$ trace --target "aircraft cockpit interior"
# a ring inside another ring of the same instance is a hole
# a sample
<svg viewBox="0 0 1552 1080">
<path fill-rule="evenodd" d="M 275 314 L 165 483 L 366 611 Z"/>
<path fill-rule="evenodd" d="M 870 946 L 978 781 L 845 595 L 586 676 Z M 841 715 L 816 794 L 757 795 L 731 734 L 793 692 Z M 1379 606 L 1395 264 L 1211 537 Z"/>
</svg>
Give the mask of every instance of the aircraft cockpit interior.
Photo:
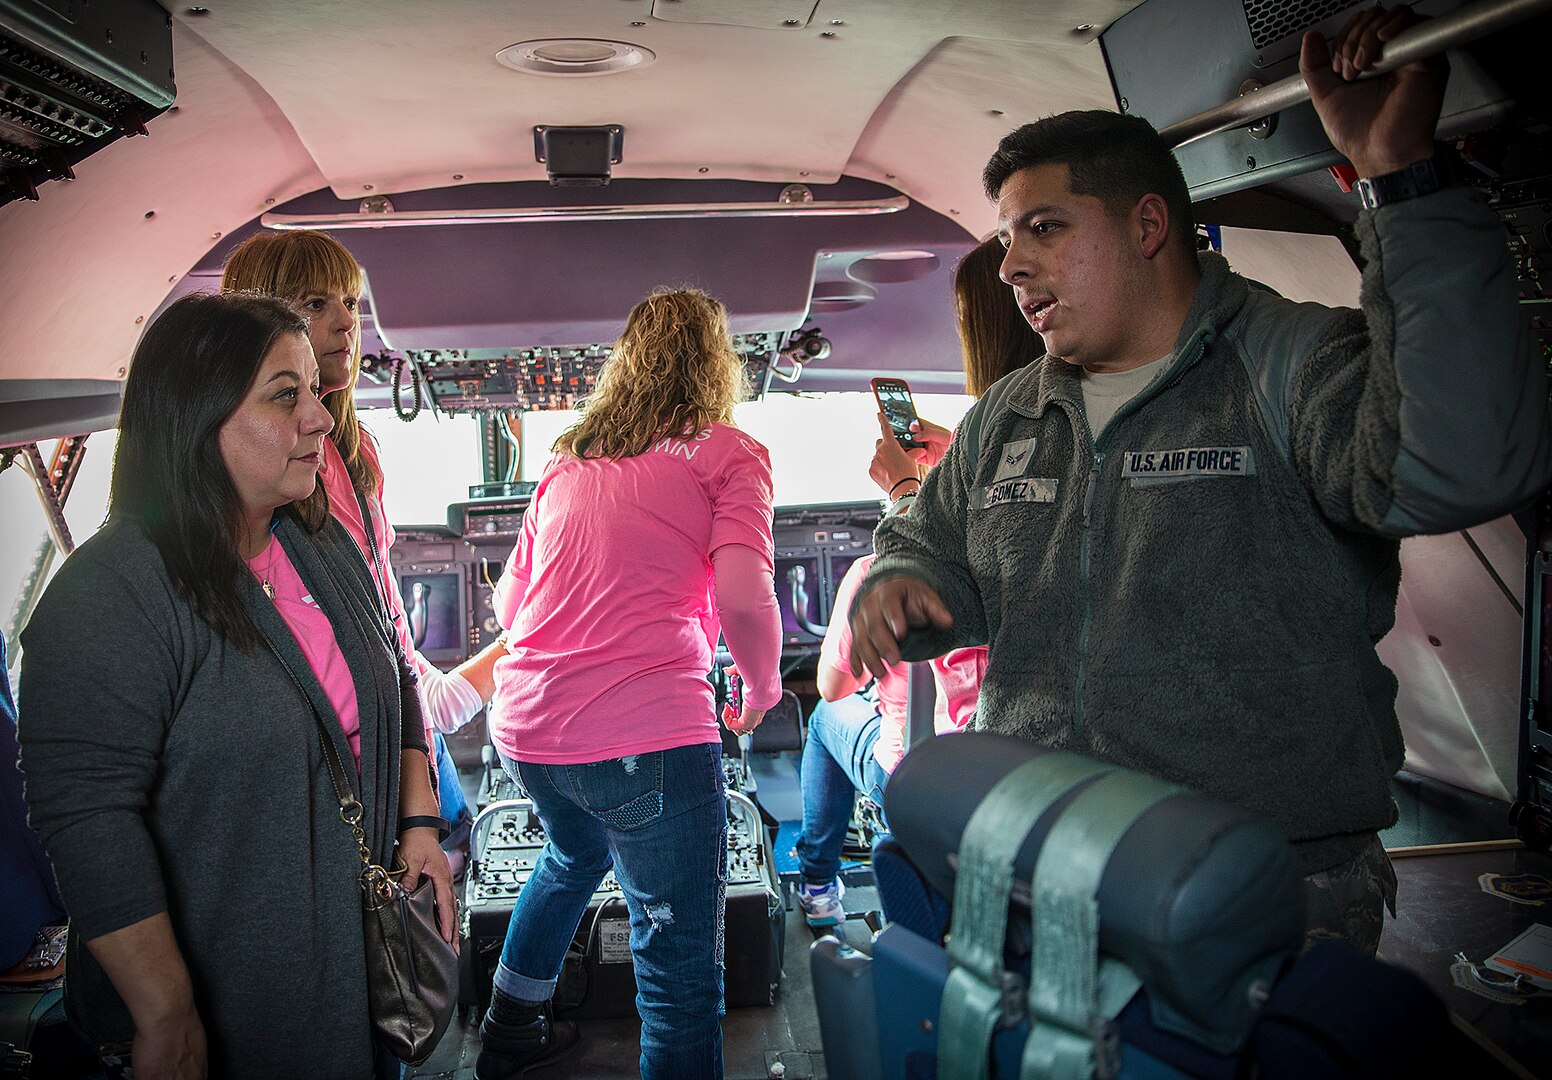
<svg viewBox="0 0 1552 1080">
<path fill-rule="evenodd" d="M 1552 0 L 1062 0 L 575 0 L 505 4 L 482 0 L 0 0 L 0 1079 L 121 1080 L 215 1077 L 1176 1080 L 1241 1076 L 1552 1075 L 1552 91 Z"/>
</svg>

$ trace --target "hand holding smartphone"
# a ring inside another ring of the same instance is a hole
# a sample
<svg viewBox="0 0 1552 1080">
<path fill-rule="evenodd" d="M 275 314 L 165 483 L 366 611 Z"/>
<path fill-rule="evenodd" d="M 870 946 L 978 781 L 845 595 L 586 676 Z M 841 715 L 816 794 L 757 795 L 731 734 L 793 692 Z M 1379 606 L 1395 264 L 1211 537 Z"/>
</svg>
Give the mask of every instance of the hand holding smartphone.
<svg viewBox="0 0 1552 1080">
<path fill-rule="evenodd" d="M 892 434 L 903 450 L 917 449 L 926 445 L 916 440 L 910 425 L 918 419 L 910 389 L 904 380 L 896 378 L 873 378 L 870 384 L 881 412 L 888 422 Z"/>
<path fill-rule="evenodd" d="M 728 665 L 723 669 L 727 680 L 727 701 L 722 714 L 722 723 L 730 731 L 741 736 L 751 734 L 763 719 L 766 710 L 754 710 L 746 708 L 743 692 L 742 679 L 734 665 Z"/>
<path fill-rule="evenodd" d="M 726 672 L 728 691 L 728 708 L 735 717 L 741 714 L 743 707 L 743 691 L 742 680 L 735 670 L 730 668 Z"/>
</svg>

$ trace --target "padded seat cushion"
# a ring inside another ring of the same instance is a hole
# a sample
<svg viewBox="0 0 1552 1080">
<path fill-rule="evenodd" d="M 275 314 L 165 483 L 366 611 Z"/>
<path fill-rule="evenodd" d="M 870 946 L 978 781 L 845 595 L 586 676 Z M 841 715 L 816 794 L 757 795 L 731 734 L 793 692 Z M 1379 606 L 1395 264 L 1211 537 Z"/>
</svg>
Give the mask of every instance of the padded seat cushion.
<svg viewBox="0 0 1552 1080">
<path fill-rule="evenodd" d="M 1302 890 L 1291 847 L 1273 825 L 1235 807 L 1189 792 L 1169 797 L 1148 811 L 1126 832 L 1104 870 L 1098 891 L 1100 950 L 1126 963 L 1149 989 L 1157 1023 L 1214 1047 L 1226 1047 L 1243 1039 L 1254 1016 L 1254 1002 L 1301 946 L 1304 920 Z M 885 790 L 885 809 L 896 839 L 937 890 L 953 897 L 956 854 L 966 823 L 987 792 L 1014 768 L 1049 751 L 1024 741 L 982 732 L 928 740 L 907 754 Z M 1083 785 L 1056 803 L 1036 824 L 1015 858 L 1014 918 L 1027 924 L 1030 876 L 1046 835 Z"/>
</svg>

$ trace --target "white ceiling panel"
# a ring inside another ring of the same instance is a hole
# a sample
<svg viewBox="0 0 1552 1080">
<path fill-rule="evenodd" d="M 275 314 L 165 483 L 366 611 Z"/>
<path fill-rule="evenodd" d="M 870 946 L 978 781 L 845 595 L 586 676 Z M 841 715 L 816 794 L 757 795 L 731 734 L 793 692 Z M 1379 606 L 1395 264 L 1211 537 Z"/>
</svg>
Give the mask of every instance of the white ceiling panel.
<svg viewBox="0 0 1552 1080">
<path fill-rule="evenodd" d="M 883 101 L 856 146 L 847 172 L 891 184 L 941 213 L 954 216 L 978 239 L 995 230 L 996 214 L 982 193 L 980 172 L 1001 138 L 1013 128 L 1043 116 L 1071 109 L 1114 108 L 1099 46 L 1066 30 L 1064 21 L 1056 43 L 955 36 L 944 38 Z"/>
<path fill-rule="evenodd" d="M 658 8 L 684 8 L 667 21 L 642 0 L 592 0 L 514 5 L 477 0 L 385 0 L 370 5 L 281 0 L 237 4 L 217 1 L 205 16 L 177 16 L 258 81 L 276 101 L 340 198 L 451 184 L 544 178 L 531 150 L 533 125 L 624 125 L 625 158 L 614 175 L 649 178 L 834 179 L 842 173 L 880 104 L 947 38 L 958 36 L 1040 45 L 1039 51 L 1012 49 L 1002 70 L 1011 83 L 1043 85 L 1060 98 L 1074 68 L 1084 70 L 1082 101 L 1104 105 L 1097 49 L 1074 26 L 1109 21 L 1130 5 L 1115 3 L 896 3 L 889 0 L 844 0 L 819 4 L 799 29 L 780 25 L 800 5 L 665 1 Z M 498 51 L 520 41 L 552 37 L 624 40 L 653 50 L 656 62 L 612 75 L 589 78 L 557 78 L 510 71 L 493 59 Z M 941 96 L 979 96 L 975 86 L 938 83 L 919 118 L 903 117 L 914 134 L 874 145 L 885 160 L 934 148 Z M 748 20 L 778 25 L 728 25 L 713 19 L 743 10 Z"/>
</svg>

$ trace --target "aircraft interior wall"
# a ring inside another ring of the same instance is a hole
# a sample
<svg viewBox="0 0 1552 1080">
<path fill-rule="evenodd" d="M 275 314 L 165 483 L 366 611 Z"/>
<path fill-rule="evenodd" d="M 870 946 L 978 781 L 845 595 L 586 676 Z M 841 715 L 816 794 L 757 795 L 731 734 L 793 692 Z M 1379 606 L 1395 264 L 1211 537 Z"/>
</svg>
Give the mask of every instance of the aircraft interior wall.
<svg viewBox="0 0 1552 1080">
<path fill-rule="evenodd" d="M 896 375 L 912 385 L 921 416 L 951 425 L 969 409 L 953 274 L 960 259 L 997 230 L 998 209 L 983 195 L 980 171 L 1000 138 L 1030 118 L 1073 108 L 1128 111 L 1166 128 L 1294 72 L 1306 21 L 1330 30 L 1362 6 L 1345 0 L 217 0 L 167 9 L 177 99 L 146 126 L 72 162 L 73 177 L 36 184 L 38 199 L 8 198 L 0 152 L 0 625 L 13 681 L 22 661 L 17 634 L 66 553 L 105 525 L 117 412 L 131 355 L 146 328 L 176 300 L 217 290 L 226 257 L 245 239 L 317 226 L 348 247 L 365 275 L 358 309 L 364 425 L 380 444 L 388 519 L 398 533 L 387 568 L 401 589 L 418 651 L 446 672 L 498 642 L 494 592 L 555 437 L 577 416 L 633 304 L 659 286 L 701 286 L 725 301 L 754 399 L 737 407 L 736 425 L 770 449 L 775 490 L 774 597 L 781 624 L 782 701 L 751 738 L 722 731 L 721 771 L 728 808 L 724 1021 L 731 1079 L 883 1080 L 880 1062 L 937 1052 L 944 1029 L 930 986 L 964 958 L 942 932 L 891 954 L 881 896 L 903 857 L 918 916 L 947 919 L 969 827 L 959 817 L 930 874 L 889 840 L 882 806 L 860 798 L 836 879 L 849 891 L 832 940 L 806 956 L 805 881 L 796 846 L 805 808 L 801 760 L 820 698 L 818 655 L 827 628 L 846 618 L 836 593 L 886 512 L 867 467 L 878 434 L 868 380 Z M 1483 949 L 1550 911 L 1483 885 L 1489 875 L 1552 881 L 1552 492 L 1515 513 L 1447 534 L 1402 540 L 1394 628 L 1374 644 L 1397 683 L 1403 771 L 1391 782 L 1402 820 L 1373 845 L 1396 856 L 1401 886 L 1382 958 L 1431 974 L 1430 990 L 1537 1074 L 1552 1044 L 1552 989 L 1532 997 L 1512 975 L 1482 992 Z M 1234 271 L 1293 301 L 1361 308 L 1360 202 L 1308 102 L 1176 146 L 1199 221 L 1197 247 L 1219 249 Z M 1552 95 L 1532 77 L 1546 62 L 1552 0 L 1423 0 L 1427 15 L 1446 17 L 1471 5 L 1534 8 L 1535 19 L 1455 53 L 1439 135 L 1451 183 L 1471 184 L 1496 213 L 1520 292 L 1521 330 L 1552 371 Z M 454 786 L 467 797 L 459 1003 L 465 1010 L 434 1059 L 404 1074 L 471 1080 L 482 1016 L 515 897 L 530 881 L 546 836 L 529 792 L 497 760 L 485 711 L 445 738 Z M 562 1011 L 596 1025 L 572 1075 L 632 1076 L 641 1018 L 618 876 L 601 881 L 565 958 L 557 989 Z M 1280 835 L 1227 861 L 1245 874 L 1233 899 L 1109 887 L 1141 924 L 1151 896 L 1170 899 L 1168 926 L 1155 940 L 1135 935 L 1148 963 L 1190 916 L 1212 925 L 1211 946 L 1185 945 L 1145 975 L 1184 984 L 1238 949 L 1263 949 L 1273 917 L 1229 929 L 1212 921 L 1276 893 L 1283 867 L 1252 875 L 1253 858 L 1290 847 Z M 1027 864 L 1045 838 L 1008 853 L 1006 1020 L 1039 1017 L 1023 1007 L 1039 959 L 1035 870 Z M 595 78 L 514 70 L 496 58 L 515 40 L 558 39 L 646 48 L 644 63 Z M 567 175 L 545 161 L 546 130 L 615 128 L 603 174 Z M 1157 885 L 1171 859 L 1203 857 L 1156 821 L 1138 863 Z M 1092 921 L 1096 958 L 1115 907 L 1099 913 L 1100 877 L 1073 921 Z M 1448 844 L 1470 869 L 1463 889 L 1423 864 Z M 718 712 L 731 699 L 725 645 L 708 677 Z M 25 4 L 70 15 L 57 0 L 0 0 L 0 34 Z M 14 127 L 15 88 L 0 71 L 0 138 Z M 952 798 L 920 802 L 921 819 L 948 822 Z M 845 1007 L 826 1014 L 814 988 L 840 986 Z M 998 1023 L 1004 1072 L 1017 1023 Z M 1242 1012 L 1269 984 L 1234 986 Z"/>
</svg>

